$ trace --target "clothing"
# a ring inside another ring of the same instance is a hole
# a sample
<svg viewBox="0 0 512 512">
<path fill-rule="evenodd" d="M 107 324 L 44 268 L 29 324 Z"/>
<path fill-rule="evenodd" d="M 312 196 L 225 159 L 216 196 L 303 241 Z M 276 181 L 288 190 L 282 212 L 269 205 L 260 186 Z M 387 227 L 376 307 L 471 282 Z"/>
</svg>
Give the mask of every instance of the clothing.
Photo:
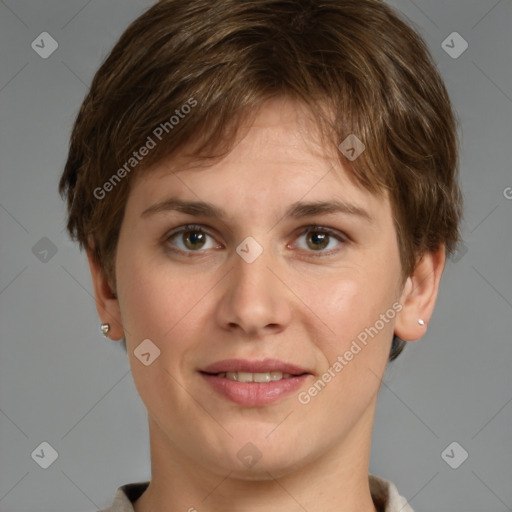
<svg viewBox="0 0 512 512">
<path fill-rule="evenodd" d="M 395 485 L 391 482 L 382 478 L 370 474 L 369 479 L 371 495 L 378 512 L 414 512 L 405 499 L 399 494 Z M 149 485 L 149 481 L 136 483 L 126 484 L 118 488 L 111 506 L 98 512 L 134 512 L 133 504 L 143 493 Z"/>
</svg>

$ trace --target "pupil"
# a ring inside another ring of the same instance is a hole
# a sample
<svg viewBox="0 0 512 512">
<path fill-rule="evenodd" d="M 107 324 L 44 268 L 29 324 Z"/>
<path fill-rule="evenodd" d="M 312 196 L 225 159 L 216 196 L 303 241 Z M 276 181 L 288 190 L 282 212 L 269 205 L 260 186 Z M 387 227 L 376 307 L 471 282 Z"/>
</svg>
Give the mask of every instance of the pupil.
<svg viewBox="0 0 512 512">
<path fill-rule="evenodd" d="M 185 244 L 190 247 L 195 249 L 196 244 L 197 244 L 201 245 L 201 242 L 204 242 L 204 233 L 196 232 L 189 232 L 188 236 L 186 237 L 186 241 L 190 240 L 190 242 Z"/>
<path fill-rule="evenodd" d="M 316 249 L 320 248 L 324 248 L 327 244 L 326 242 L 328 238 L 328 234 L 324 233 L 320 233 L 316 232 L 318 233 L 314 233 L 310 236 L 314 244 L 320 243 L 322 245 L 314 245 L 313 248 Z"/>
</svg>

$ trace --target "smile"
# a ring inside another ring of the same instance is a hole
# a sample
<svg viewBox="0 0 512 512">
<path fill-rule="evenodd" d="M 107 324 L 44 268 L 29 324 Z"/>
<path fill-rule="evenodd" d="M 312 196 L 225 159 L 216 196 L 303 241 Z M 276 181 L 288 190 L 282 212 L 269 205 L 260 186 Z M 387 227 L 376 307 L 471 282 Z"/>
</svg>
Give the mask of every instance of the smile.
<svg viewBox="0 0 512 512">
<path fill-rule="evenodd" d="M 259 407 L 271 404 L 299 390 L 304 384 L 307 378 L 312 376 L 310 374 L 294 375 L 277 371 L 273 372 L 254 373 L 244 372 L 224 372 L 217 374 L 211 374 L 200 372 L 201 375 L 212 389 L 221 397 L 242 406 L 249 407 Z"/>
<path fill-rule="evenodd" d="M 288 379 L 293 376 L 289 373 L 284 373 L 280 371 L 275 371 L 259 373 L 241 372 L 219 372 L 216 376 L 239 382 L 253 382 L 262 383 L 274 381 L 278 381 L 284 379 Z"/>
</svg>

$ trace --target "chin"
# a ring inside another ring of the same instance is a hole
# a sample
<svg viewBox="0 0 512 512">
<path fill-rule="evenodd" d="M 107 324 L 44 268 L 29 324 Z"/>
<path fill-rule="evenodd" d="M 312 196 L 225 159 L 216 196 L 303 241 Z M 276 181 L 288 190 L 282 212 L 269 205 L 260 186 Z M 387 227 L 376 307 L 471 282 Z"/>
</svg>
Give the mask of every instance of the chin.
<svg viewBox="0 0 512 512">
<path fill-rule="evenodd" d="M 233 463 L 233 467 L 229 468 L 230 474 L 230 478 L 234 478 L 246 481 L 272 481 L 284 477 L 298 469 L 302 465 L 300 461 L 291 461 L 284 455 L 278 458 L 274 457 L 270 460 L 262 458 L 252 466 L 244 468 L 237 458 Z"/>
</svg>

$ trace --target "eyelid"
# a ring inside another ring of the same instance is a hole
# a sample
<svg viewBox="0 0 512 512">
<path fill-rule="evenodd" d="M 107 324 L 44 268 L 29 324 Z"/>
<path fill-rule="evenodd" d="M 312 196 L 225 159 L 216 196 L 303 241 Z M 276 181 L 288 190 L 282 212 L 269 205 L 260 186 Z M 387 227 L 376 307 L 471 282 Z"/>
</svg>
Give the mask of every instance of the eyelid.
<svg viewBox="0 0 512 512">
<path fill-rule="evenodd" d="M 164 243 L 175 237 L 175 236 L 185 232 L 192 231 L 198 231 L 207 235 L 212 238 L 216 240 L 216 238 L 208 229 L 201 225 L 195 224 L 186 224 L 177 227 L 169 231 L 164 234 L 163 239 Z M 182 252 L 187 252 L 191 253 L 195 252 L 199 253 L 205 251 L 183 251 L 177 248 L 177 251 Z"/>
<path fill-rule="evenodd" d="M 324 232 L 342 241 L 348 241 L 349 239 L 348 235 L 334 228 L 331 228 L 326 226 L 313 224 L 313 225 L 304 226 L 299 229 L 301 229 L 300 233 L 302 234 L 311 232 L 312 231 Z"/>
<path fill-rule="evenodd" d="M 345 245 L 350 242 L 350 238 L 345 233 L 340 231 L 336 229 L 325 226 L 319 225 L 310 225 L 301 227 L 298 233 L 295 237 L 295 239 L 302 235 L 305 235 L 311 232 L 319 232 L 328 234 L 331 237 L 336 239 L 340 244 Z M 341 250 L 338 246 L 337 248 L 331 249 L 327 251 L 306 251 L 308 256 L 319 257 L 326 257 L 339 252 Z"/>
<path fill-rule="evenodd" d="M 164 235 L 164 239 L 167 239 L 178 234 L 182 232 L 191 231 L 199 231 L 203 232 L 212 236 L 209 231 L 209 228 L 205 228 L 203 225 L 195 224 L 184 224 L 172 229 Z"/>
</svg>

